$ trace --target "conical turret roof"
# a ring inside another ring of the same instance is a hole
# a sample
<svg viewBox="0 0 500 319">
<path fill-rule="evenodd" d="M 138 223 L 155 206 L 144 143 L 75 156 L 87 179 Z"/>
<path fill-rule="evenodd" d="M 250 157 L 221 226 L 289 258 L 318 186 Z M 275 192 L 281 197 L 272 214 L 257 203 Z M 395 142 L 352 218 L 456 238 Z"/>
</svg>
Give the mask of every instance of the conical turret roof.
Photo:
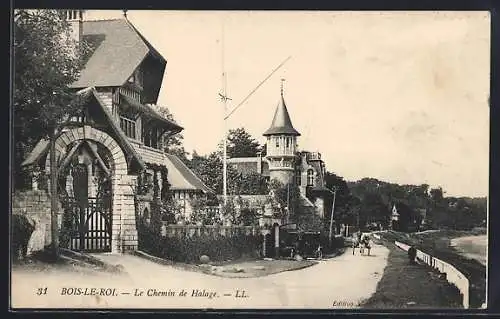
<svg viewBox="0 0 500 319">
<path fill-rule="evenodd" d="M 273 120 L 270 128 L 263 133 L 264 136 L 284 134 L 282 135 L 289 135 L 300 136 L 300 133 L 293 127 L 286 105 L 282 94 L 280 101 L 275 111 Z"/>
</svg>

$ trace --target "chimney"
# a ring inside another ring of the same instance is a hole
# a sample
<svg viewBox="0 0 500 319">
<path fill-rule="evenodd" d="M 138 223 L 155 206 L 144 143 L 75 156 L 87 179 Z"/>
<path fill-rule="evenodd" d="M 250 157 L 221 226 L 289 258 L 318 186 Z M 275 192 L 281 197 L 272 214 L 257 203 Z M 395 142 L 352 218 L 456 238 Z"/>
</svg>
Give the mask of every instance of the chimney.
<svg viewBox="0 0 500 319">
<path fill-rule="evenodd" d="M 70 32 L 73 39 L 77 44 L 82 40 L 83 34 L 83 20 L 84 10 L 65 10 L 65 17 L 70 26 Z"/>
</svg>

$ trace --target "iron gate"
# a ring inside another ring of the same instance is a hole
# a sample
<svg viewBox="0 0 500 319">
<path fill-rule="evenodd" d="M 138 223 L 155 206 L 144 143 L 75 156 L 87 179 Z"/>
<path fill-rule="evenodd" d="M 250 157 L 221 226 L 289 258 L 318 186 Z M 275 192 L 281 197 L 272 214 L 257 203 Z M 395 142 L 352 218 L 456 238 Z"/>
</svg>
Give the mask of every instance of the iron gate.
<svg viewBox="0 0 500 319">
<path fill-rule="evenodd" d="M 75 251 L 90 252 L 111 252 L 112 228 L 112 217 L 111 202 L 109 197 L 93 198 L 89 197 L 87 202 L 83 204 L 72 198 L 65 199 L 64 208 L 63 225 L 61 233 L 61 245 L 67 248 Z"/>
</svg>

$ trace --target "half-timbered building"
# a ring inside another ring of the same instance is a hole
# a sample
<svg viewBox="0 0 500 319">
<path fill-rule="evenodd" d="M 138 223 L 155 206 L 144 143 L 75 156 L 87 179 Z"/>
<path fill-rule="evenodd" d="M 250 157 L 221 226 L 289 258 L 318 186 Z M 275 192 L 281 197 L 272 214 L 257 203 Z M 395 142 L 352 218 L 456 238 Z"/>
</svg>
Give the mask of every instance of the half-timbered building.
<svg viewBox="0 0 500 319">
<path fill-rule="evenodd" d="M 164 138 L 179 133 L 184 128 L 158 113 L 156 105 L 167 63 L 165 59 L 126 18 L 110 20 L 84 21 L 84 11 L 68 10 L 66 15 L 76 41 L 84 41 L 92 48 L 79 78 L 72 86 L 81 102 L 82 111 L 68 119 L 56 141 L 56 154 L 58 173 L 58 189 L 64 211 L 58 216 L 61 229 L 61 245 L 74 250 L 119 252 L 136 249 L 138 241 L 136 219 L 149 210 L 149 202 L 172 195 L 179 200 L 212 192 L 197 176 L 174 155 L 164 153 Z M 49 155 L 49 141 L 41 140 L 22 164 L 32 173 L 33 189 L 49 189 L 46 177 L 50 175 Z M 141 202 L 138 206 L 135 201 L 138 197 Z"/>
</svg>

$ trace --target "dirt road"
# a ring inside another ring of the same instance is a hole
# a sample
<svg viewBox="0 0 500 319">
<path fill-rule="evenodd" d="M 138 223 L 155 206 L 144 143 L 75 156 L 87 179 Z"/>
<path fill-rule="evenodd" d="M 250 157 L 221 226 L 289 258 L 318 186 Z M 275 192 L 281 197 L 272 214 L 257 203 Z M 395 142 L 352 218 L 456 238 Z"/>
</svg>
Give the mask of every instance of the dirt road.
<svg viewBox="0 0 500 319">
<path fill-rule="evenodd" d="M 388 249 L 377 245 L 372 248 L 372 256 L 352 255 L 350 250 L 340 256 L 327 260 L 308 268 L 255 278 L 222 278 L 201 273 L 185 271 L 168 266 L 157 264 L 143 258 L 131 255 L 100 254 L 100 258 L 110 263 L 123 265 L 128 275 L 112 275 L 103 273 L 92 275 L 80 273 L 58 271 L 49 273 L 38 273 L 16 270 L 12 274 L 12 307 L 93 308 L 221 308 L 317 308 L 321 309 L 342 308 L 356 308 L 361 301 L 374 293 L 387 263 Z M 91 288 L 96 288 L 93 293 L 111 294 L 111 296 L 83 295 L 92 292 Z M 37 296 L 37 289 L 47 287 L 47 293 Z M 76 296 L 79 287 L 82 294 Z"/>
</svg>

